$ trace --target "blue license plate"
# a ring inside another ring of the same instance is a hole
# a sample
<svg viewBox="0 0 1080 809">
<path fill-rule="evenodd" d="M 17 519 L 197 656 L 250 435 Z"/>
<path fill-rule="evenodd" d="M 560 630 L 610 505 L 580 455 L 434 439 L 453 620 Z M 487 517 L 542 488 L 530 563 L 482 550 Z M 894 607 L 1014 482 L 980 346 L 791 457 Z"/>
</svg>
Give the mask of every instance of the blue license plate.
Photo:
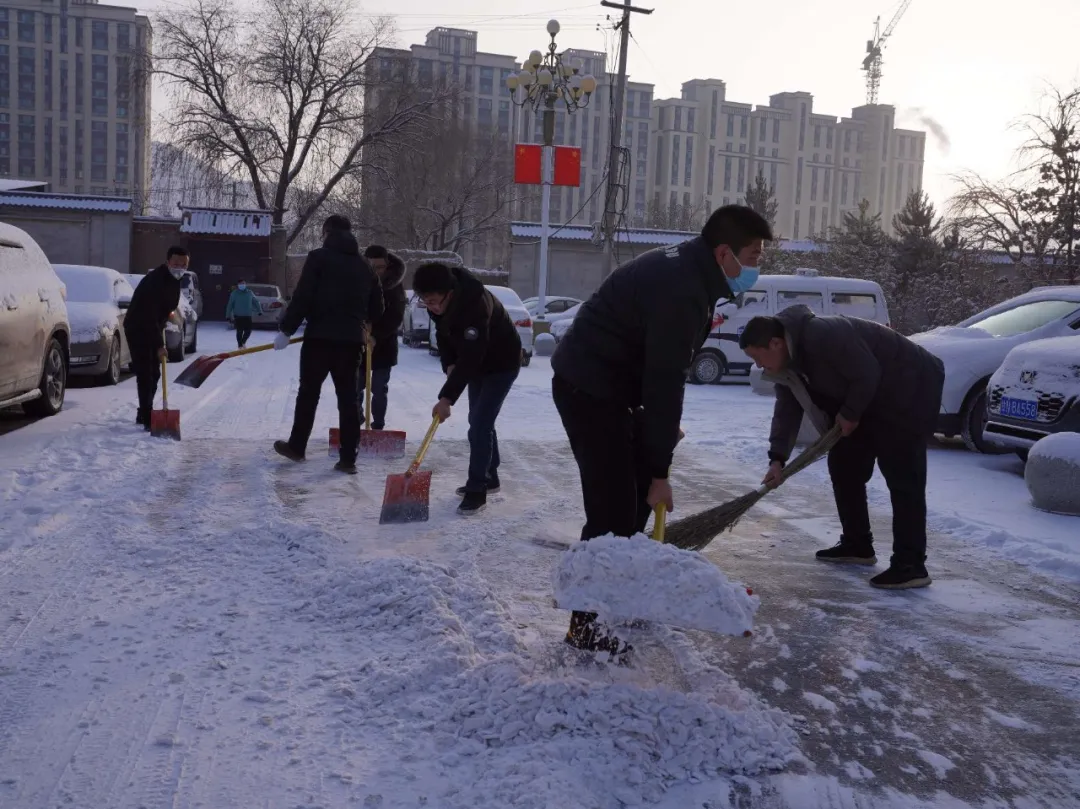
<svg viewBox="0 0 1080 809">
<path fill-rule="evenodd" d="M 1038 418 L 1038 403 L 1035 401 L 1006 397 L 1002 397 L 999 411 L 1002 416 L 1020 419 L 1030 421 L 1036 421 Z"/>
</svg>

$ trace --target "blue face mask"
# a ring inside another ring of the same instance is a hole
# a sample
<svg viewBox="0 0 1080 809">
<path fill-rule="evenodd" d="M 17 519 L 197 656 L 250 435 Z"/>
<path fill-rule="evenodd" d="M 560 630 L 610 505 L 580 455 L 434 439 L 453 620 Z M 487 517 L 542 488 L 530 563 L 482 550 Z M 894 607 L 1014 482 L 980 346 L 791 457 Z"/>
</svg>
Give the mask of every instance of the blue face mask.
<svg viewBox="0 0 1080 809">
<path fill-rule="evenodd" d="M 246 284 L 242 283 L 238 285 L 238 289 L 241 291 L 245 291 L 247 289 Z"/>
<path fill-rule="evenodd" d="M 758 269 L 753 267 L 748 267 L 740 264 L 741 271 L 739 275 L 733 278 L 725 275 L 725 279 L 733 295 L 736 296 L 751 290 L 758 280 L 760 274 Z"/>
</svg>

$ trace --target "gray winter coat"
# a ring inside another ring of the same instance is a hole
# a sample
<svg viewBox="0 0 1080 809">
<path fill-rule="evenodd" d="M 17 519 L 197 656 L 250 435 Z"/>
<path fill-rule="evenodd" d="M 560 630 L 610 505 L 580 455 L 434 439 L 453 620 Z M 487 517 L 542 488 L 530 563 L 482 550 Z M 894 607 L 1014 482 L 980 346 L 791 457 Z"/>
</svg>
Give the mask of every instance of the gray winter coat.
<svg viewBox="0 0 1080 809">
<path fill-rule="evenodd" d="M 770 438 L 769 460 L 787 461 L 793 449 L 804 412 L 808 412 L 818 430 L 828 429 L 838 415 L 861 424 L 859 429 L 887 429 L 910 433 L 916 441 L 932 433 L 940 407 L 945 372 L 941 360 L 889 327 L 859 318 L 839 316 L 816 316 L 806 305 L 795 305 L 776 315 L 783 324 L 791 360 L 788 370 L 781 374 L 767 374 L 763 377 L 778 384 Z"/>
</svg>

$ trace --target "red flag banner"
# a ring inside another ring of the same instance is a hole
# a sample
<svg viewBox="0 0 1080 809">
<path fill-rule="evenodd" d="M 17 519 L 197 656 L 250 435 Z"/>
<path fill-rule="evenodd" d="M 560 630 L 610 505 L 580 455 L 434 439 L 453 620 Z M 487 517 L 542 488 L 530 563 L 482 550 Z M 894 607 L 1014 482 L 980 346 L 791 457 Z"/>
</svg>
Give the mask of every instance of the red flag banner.
<svg viewBox="0 0 1080 809">
<path fill-rule="evenodd" d="M 553 185 L 558 186 L 564 186 L 579 187 L 581 183 L 581 149 L 576 147 L 556 146 L 555 148 Z"/>
<path fill-rule="evenodd" d="M 542 146 L 538 144 L 518 144 L 515 149 L 514 180 L 515 184 L 526 184 L 537 185 L 542 184 Z"/>
</svg>

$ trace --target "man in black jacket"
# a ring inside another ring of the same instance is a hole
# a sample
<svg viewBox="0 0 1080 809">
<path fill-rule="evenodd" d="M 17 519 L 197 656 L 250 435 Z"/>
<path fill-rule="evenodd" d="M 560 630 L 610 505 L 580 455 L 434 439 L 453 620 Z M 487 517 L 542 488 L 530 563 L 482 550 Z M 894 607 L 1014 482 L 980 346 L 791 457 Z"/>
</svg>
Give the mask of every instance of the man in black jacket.
<svg viewBox="0 0 1080 809">
<path fill-rule="evenodd" d="M 840 316 L 818 317 L 805 305 L 795 305 L 772 317 L 751 318 L 740 338 L 740 346 L 766 373 L 765 378 L 777 383 L 769 453 L 770 466 L 764 482 L 775 486 L 794 445 L 805 412 L 821 432 L 838 423 L 844 436 L 829 454 L 828 465 L 843 533 L 837 546 L 816 553 L 822 561 L 871 565 L 876 563 L 865 489 L 877 462 L 890 491 L 893 508 L 893 553 L 889 569 L 869 580 L 874 587 L 893 589 L 921 588 L 932 583 L 926 569 L 926 523 L 927 439 L 933 434 L 941 402 L 945 368 L 938 358 L 890 328 L 871 321 Z"/>
<path fill-rule="evenodd" d="M 174 246 L 168 249 L 166 262 L 148 273 L 135 288 L 132 299 L 124 319 L 124 328 L 131 356 L 131 365 L 136 377 L 138 404 L 136 423 L 149 431 L 151 413 L 161 372 L 160 368 L 161 360 L 167 356 L 164 334 L 169 315 L 179 306 L 181 291 L 181 279 L 189 264 L 189 253 L 183 248 Z"/>
<path fill-rule="evenodd" d="M 631 536 L 644 530 L 651 512 L 658 503 L 674 506 L 668 473 L 679 436 L 685 383 L 692 360 L 709 334 L 717 302 L 749 290 L 758 277 L 755 267 L 772 232 L 766 220 L 746 206 L 723 206 L 710 216 L 699 237 L 671 247 L 652 250 L 617 268 L 582 307 L 552 356 L 553 396 L 579 468 L 586 520 L 580 536 L 583 541 L 607 534 Z M 602 636 L 595 627 L 595 614 L 574 612 L 566 641 L 580 648 L 618 652 L 618 639 Z"/>
<path fill-rule="evenodd" d="M 447 378 L 432 413 L 442 421 L 450 417 L 452 407 L 468 388 L 470 460 L 467 483 L 457 492 L 464 497 L 457 511 L 464 515 L 474 515 L 486 505 L 487 495 L 500 489 L 498 474 L 500 459 L 495 422 L 521 367 L 522 344 L 515 327 L 504 307 L 473 274 L 462 268 L 432 262 L 417 268 L 412 287 L 423 301 L 436 324 L 438 345 L 442 366 Z"/>
<path fill-rule="evenodd" d="M 398 343 L 397 334 L 402 322 L 407 303 L 405 291 L 402 284 L 406 268 L 401 259 L 380 245 L 371 245 L 365 251 L 365 256 L 379 277 L 383 295 L 384 309 L 382 315 L 371 321 L 371 334 L 375 344 L 372 354 L 372 379 L 371 426 L 375 431 L 384 429 L 388 402 L 388 389 L 391 373 L 398 360 Z M 359 375 L 358 398 L 360 402 L 360 419 L 364 422 L 363 402 L 366 385 L 366 369 L 362 367 Z"/>
<path fill-rule="evenodd" d="M 279 333 L 275 339 L 275 349 L 284 349 L 303 321 L 307 321 L 300 357 L 300 381 L 291 436 L 288 441 L 275 441 L 274 448 L 280 455 L 295 461 L 303 461 L 314 422 L 322 386 L 328 374 L 332 377 L 337 397 L 341 443 L 340 458 L 334 469 L 356 475 L 355 463 L 360 435 L 360 427 L 357 403 L 357 374 L 368 321 L 379 319 L 383 310 L 383 297 L 378 277 L 360 251 L 347 218 L 333 214 L 323 225 L 324 246 L 309 253 L 291 301 L 282 319 Z"/>
</svg>

